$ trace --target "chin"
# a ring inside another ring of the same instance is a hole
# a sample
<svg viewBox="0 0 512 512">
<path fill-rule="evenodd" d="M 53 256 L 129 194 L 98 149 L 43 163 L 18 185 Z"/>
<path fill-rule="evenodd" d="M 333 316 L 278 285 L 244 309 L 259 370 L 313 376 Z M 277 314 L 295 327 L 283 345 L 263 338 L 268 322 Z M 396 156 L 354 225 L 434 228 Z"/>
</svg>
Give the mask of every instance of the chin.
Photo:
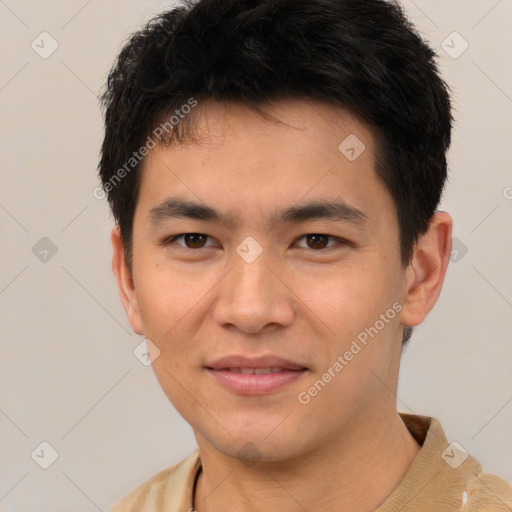
<svg viewBox="0 0 512 512">
<path fill-rule="evenodd" d="M 284 428 L 278 428 L 273 431 L 269 427 L 259 428 L 254 423 L 242 431 L 231 428 L 228 433 L 220 427 L 220 431 L 213 432 L 209 429 L 208 435 L 199 435 L 213 448 L 227 457 L 239 460 L 249 467 L 253 466 L 258 462 L 264 462 L 275 463 L 290 460 L 308 451 L 307 442 L 303 435 L 293 433 Z M 196 434 L 199 446 L 203 444 Z M 280 423 L 275 421 L 273 428 Z"/>
</svg>

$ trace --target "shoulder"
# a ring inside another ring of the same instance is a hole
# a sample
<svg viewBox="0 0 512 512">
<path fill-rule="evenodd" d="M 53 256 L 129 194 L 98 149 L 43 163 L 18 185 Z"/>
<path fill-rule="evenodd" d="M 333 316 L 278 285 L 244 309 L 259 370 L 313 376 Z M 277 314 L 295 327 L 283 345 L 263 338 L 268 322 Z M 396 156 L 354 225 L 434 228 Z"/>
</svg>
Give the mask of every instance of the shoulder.
<svg viewBox="0 0 512 512">
<path fill-rule="evenodd" d="M 141 484 L 110 508 L 107 512 L 159 512 L 163 510 L 187 510 L 186 506 L 191 494 L 196 474 L 200 464 L 199 452 L 197 448 L 182 461 L 159 472 Z"/>
<path fill-rule="evenodd" d="M 481 472 L 473 475 L 467 485 L 467 496 L 465 496 L 467 502 L 464 508 L 464 512 L 510 512 L 512 509 L 512 485 L 496 475 L 488 473 Z"/>
<path fill-rule="evenodd" d="M 379 512 L 390 512 L 399 510 L 428 511 L 499 512 L 512 512 L 512 485 L 497 475 L 484 472 L 479 461 L 467 452 L 456 442 L 449 443 L 439 421 L 433 417 L 422 416 L 400 413 L 402 419 L 413 436 L 421 446 L 421 449 L 398 487 L 379 510 Z"/>
</svg>

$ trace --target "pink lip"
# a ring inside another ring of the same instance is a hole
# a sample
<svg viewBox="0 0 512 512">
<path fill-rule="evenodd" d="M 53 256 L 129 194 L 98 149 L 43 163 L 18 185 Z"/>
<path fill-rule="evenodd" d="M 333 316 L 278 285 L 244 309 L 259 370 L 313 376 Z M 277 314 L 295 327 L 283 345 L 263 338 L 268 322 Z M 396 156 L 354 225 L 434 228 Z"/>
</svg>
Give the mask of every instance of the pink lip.
<svg viewBox="0 0 512 512">
<path fill-rule="evenodd" d="M 228 370 L 216 370 L 209 368 L 209 373 L 219 380 L 222 385 L 239 394 L 248 395 L 258 395 L 271 393 L 280 388 L 298 379 L 307 371 L 306 369 L 296 370 L 282 370 L 276 373 L 262 374 L 249 374 L 235 373 Z"/>
<path fill-rule="evenodd" d="M 301 377 L 308 370 L 304 366 L 276 356 L 265 356 L 254 358 L 250 358 L 236 355 L 232 355 L 220 359 L 206 365 L 207 371 L 225 387 L 239 394 L 248 395 L 256 395 L 269 394 Z M 253 369 L 270 367 L 282 369 L 276 373 L 262 374 L 249 374 L 239 373 L 240 368 Z M 237 369 L 236 372 L 230 371 L 230 369 Z"/>
<path fill-rule="evenodd" d="M 215 370 L 221 370 L 231 368 L 254 368 L 277 367 L 289 370 L 300 370 L 306 368 L 302 365 L 298 364 L 277 356 L 264 356 L 252 358 L 236 355 L 229 355 L 231 356 L 224 357 L 213 362 L 205 365 L 208 368 Z"/>
</svg>

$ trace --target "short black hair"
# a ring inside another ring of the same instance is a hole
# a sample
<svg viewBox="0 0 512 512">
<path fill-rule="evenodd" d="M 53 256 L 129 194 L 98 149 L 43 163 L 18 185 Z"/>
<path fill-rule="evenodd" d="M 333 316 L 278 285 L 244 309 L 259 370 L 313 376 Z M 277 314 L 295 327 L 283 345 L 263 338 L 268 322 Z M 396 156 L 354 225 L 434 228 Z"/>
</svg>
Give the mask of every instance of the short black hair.
<svg viewBox="0 0 512 512">
<path fill-rule="evenodd" d="M 192 136 L 194 114 L 184 115 L 185 107 L 204 100 L 242 102 L 258 110 L 267 103 L 287 99 L 321 100 L 347 109 L 371 126 L 376 144 L 376 172 L 391 195 L 396 207 L 400 236 L 401 262 L 404 267 L 410 263 L 415 243 L 427 230 L 440 200 L 447 176 L 446 152 L 450 146 L 452 119 L 449 90 L 438 71 L 435 52 L 421 37 L 396 1 L 387 0 L 186 0 L 174 8 L 155 17 L 127 40 L 110 72 L 101 100 L 105 113 L 105 133 L 99 166 L 100 179 L 122 236 L 128 265 L 131 269 L 132 228 L 140 181 L 141 157 L 137 150 L 155 139 L 155 127 L 163 123 L 165 134 L 160 129 L 157 143 L 170 144 L 173 139 L 181 142 Z M 410 336 L 411 329 L 405 328 L 404 345 Z"/>
</svg>

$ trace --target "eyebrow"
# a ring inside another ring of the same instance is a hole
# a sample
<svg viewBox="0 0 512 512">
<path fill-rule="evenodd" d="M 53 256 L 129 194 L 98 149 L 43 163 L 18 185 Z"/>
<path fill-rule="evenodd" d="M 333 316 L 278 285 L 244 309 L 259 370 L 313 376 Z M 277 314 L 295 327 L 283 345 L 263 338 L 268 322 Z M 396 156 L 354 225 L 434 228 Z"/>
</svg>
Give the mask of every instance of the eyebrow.
<svg viewBox="0 0 512 512">
<path fill-rule="evenodd" d="M 347 203 L 341 199 L 322 201 L 314 201 L 284 209 L 270 218 L 271 223 L 298 223 L 322 219 L 340 221 L 356 225 L 362 225 L 368 220 L 368 216 L 360 209 Z M 207 205 L 179 198 L 175 197 L 168 199 L 159 205 L 149 210 L 149 217 L 151 225 L 156 226 L 170 219 L 183 218 L 207 222 L 219 222 L 228 226 L 236 224 L 236 216 L 222 213 Z"/>
</svg>

